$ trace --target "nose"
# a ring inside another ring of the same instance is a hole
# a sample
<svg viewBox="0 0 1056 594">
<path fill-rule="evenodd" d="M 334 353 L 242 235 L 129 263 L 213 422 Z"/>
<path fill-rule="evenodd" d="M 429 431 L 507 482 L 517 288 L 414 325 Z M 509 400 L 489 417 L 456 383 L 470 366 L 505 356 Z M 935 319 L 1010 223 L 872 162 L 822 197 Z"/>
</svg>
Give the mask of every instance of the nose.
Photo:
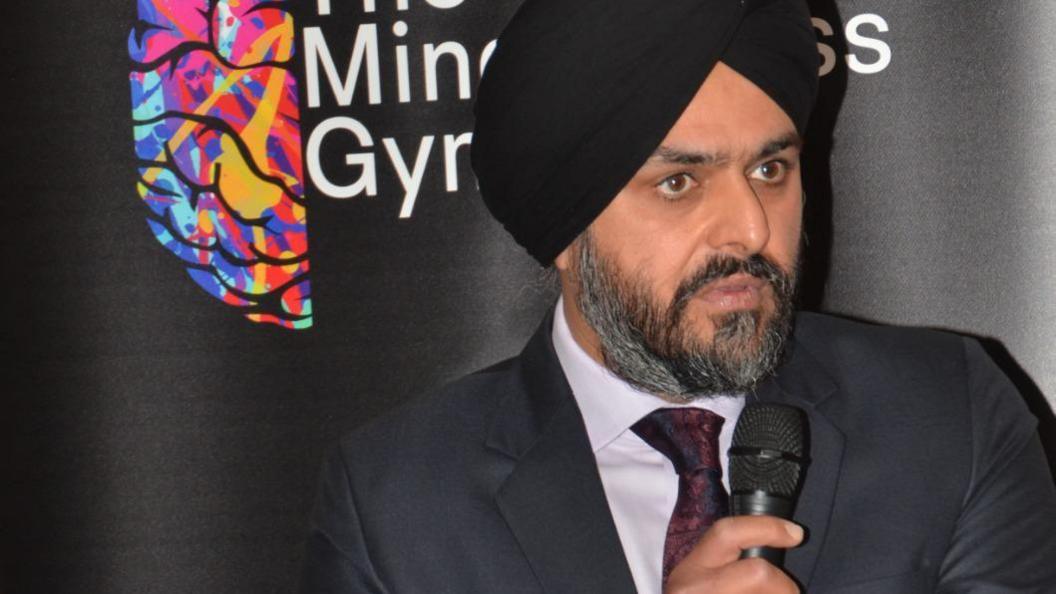
<svg viewBox="0 0 1056 594">
<path fill-rule="evenodd" d="M 732 174 L 724 177 L 719 188 L 715 188 L 709 210 L 709 224 L 705 225 L 706 241 L 712 249 L 743 259 L 761 252 L 770 239 L 770 229 L 765 207 L 747 179 L 743 175 Z"/>
</svg>

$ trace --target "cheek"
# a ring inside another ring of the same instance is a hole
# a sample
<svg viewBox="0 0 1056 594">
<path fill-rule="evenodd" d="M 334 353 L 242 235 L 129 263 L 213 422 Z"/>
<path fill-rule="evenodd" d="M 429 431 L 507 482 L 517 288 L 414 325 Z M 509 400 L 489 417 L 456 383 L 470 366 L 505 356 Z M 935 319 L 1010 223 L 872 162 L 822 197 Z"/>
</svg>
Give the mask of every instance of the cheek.
<svg viewBox="0 0 1056 594">
<path fill-rule="evenodd" d="M 656 299 L 666 304 L 673 295 L 677 286 L 683 279 L 685 264 L 692 256 L 693 238 L 681 228 L 664 221 L 622 208 L 620 203 L 614 202 L 615 208 L 610 207 L 591 226 L 593 237 L 599 252 L 616 265 L 622 274 L 648 283 Z"/>
<path fill-rule="evenodd" d="M 785 201 L 772 205 L 767 212 L 767 216 L 770 228 L 770 240 L 767 246 L 767 252 L 780 264 L 789 268 L 794 265 L 798 254 L 802 233 L 802 201 L 797 194 L 796 198 Z"/>
</svg>

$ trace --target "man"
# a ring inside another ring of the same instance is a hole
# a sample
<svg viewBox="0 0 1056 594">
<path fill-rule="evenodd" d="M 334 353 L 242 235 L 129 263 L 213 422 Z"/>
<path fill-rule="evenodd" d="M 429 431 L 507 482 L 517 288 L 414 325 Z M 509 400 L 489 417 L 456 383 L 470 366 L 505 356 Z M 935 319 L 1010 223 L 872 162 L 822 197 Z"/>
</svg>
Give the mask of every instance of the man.
<svg viewBox="0 0 1056 594">
<path fill-rule="evenodd" d="M 1056 592 L 1056 500 L 1031 417 L 1010 385 L 974 342 L 946 334 L 874 327 L 792 311 L 803 207 L 799 167 L 800 138 L 816 92 L 817 58 L 809 16 L 800 0 L 528 0 L 503 33 L 479 93 L 473 157 L 482 195 L 495 216 L 530 253 L 559 272 L 563 297 L 520 356 L 461 380 L 347 437 L 328 459 L 312 526 L 304 590 L 316 592 L 806 592 L 817 593 Z M 746 400 L 796 405 L 809 419 L 809 462 L 793 523 L 770 517 L 726 517 L 725 450 Z M 742 549 L 756 546 L 788 549 L 784 571 L 760 559 L 738 559 Z"/>
</svg>

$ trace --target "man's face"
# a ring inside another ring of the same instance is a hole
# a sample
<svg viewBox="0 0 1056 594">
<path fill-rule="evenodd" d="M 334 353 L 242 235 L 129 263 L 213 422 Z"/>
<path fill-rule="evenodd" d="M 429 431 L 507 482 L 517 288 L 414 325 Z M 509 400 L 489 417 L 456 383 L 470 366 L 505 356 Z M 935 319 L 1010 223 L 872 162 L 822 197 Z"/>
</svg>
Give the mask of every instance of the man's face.
<svg viewBox="0 0 1056 594">
<path fill-rule="evenodd" d="M 747 389 L 775 366 L 789 325 L 801 228 L 802 190 L 799 168 L 799 138 L 789 117 L 762 90 L 720 62 L 655 152 L 583 235 L 554 261 L 561 273 L 569 323 L 578 342 L 625 379 L 641 388 L 677 400 Z"/>
</svg>

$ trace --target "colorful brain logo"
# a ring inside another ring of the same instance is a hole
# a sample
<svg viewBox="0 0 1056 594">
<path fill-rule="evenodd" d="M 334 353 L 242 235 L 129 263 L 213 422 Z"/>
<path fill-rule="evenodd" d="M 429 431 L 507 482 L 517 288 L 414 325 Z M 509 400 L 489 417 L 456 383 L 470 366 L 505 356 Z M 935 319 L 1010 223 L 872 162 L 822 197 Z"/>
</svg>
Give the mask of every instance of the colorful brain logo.
<svg viewBox="0 0 1056 594">
<path fill-rule="evenodd" d="M 296 329 L 311 327 L 308 252 L 297 89 L 292 67 L 295 34 L 288 1 L 230 0 L 138 0 L 138 21 L 129 38 L 135 145 L 139 171 L 138 192 L 148 208 L 147 224 L 159 242 L 183 261 L 192 279 L 214 297 L 241 309 L 248 319 Z"/>
</svg>

